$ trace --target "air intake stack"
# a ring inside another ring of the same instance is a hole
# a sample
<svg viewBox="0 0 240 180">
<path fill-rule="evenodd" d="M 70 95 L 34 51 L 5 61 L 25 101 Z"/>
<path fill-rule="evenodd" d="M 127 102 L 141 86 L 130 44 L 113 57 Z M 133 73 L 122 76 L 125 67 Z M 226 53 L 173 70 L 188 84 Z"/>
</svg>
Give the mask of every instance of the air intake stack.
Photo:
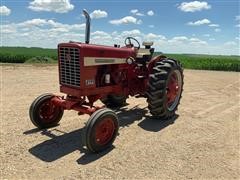
<svg viewBox="0 0 240 180">
<path fill-rule="evenodd" d="M 90 27 L 91 19 L 87 11 L 87 9 L 86 11 L 84 8 L 83 13 L 86 19 L 86 23 L 85 38 L 85 43 L 88 44 L 89 44 L 90 40 Z"/>
</svg>

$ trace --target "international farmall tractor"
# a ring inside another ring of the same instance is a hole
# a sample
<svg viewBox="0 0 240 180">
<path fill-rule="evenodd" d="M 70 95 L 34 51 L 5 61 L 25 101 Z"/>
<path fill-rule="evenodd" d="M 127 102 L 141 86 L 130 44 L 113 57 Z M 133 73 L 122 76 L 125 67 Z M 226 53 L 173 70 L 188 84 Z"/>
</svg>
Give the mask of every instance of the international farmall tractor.
<svg viewBox="0 0 240 180">
<path fill-rule="evenodd" d="M 44 94 L 36 98 L 31 105 L 29 112 L 32 123 L 40 129 L 57 126 L 62 117 L 64 110 L 73 110 L 77 111 L 79 115 L 87 114 L 91 116 L 86 124 L 84 136 L 84 142 L 89 151 L 96 152 L 102 151 L 112 145 L 118 133 L 119 125 L 118 118 L 115 112 L 105 107 L 123 106 L 129 96 L 140 97 L 146 97 L 149 111 L 155 119 L 167 119 L 172 117 L 177 109 L 181 97 L 183 85 L 183 70 L 179 62 L 162 55 L 153 57 L 154 48 L 152 48 L 153 42 L 143 42 L 144 48 L 140 48 L 140 44 L 134 37 L 127 37 L 125 40 L 125 46 L 121 47 L 118 45 L 108 46 L 89 44 L 90 36 L 90 17 L 86 10 L 82 10 L 86 20 L 86 32 L 85 43 L 76 42 L 62 43 L 58 45 L 58 61 L 59 71 L 60 91 L 67 96 L 60 96 L 52 94 Z M 102 107 L 93 106 L 97 100 L 100 100 L 106 105 Z"/>
</svg>

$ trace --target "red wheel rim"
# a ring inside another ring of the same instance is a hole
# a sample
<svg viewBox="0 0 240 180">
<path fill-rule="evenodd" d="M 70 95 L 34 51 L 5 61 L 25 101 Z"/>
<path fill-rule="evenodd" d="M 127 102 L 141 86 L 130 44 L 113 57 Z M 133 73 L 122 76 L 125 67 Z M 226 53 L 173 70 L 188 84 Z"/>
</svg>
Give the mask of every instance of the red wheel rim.
<svg viewBox="0 0 240 180">
<path fill-rule="evenodd" d="M 53 119 L 54 121 L 54 118 L 58 112 L 56 106 L 50 101 L 52 100 L 49 100 L 45 102 L 40 106 L 39 110 L 39 114 L 41 118 L 44 122 L 50 123 Z"/>
<path fill-rule="evenodd" d="M 181 88 L 182 84 L 181 76 L 179 71 L 174 71 L 170 76 L 168 81 L 167 88 L 167 106 L 169 110 L 172 110 L 177 106 L 180 95 Z"/>
<path fill-rule="evenodd" d="M 115 130 L 115 126 L 114 122 L 110 117 L 106 117 L 97 124 L 95 130 L 95 137 L 96 143 L 100 145 L 104 145 L 111 141 L 112 138 Z"/>
</svg>

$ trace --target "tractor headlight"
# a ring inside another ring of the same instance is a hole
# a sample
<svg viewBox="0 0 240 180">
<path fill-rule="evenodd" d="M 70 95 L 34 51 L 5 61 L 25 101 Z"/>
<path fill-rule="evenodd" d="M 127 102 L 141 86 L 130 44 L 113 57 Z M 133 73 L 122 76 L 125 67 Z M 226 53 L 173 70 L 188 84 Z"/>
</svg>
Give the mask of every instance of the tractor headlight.
<svg viewBox="0 0 240 180">
<path fill-rule="evenodd" d="M 134 60 L 134 58 L 133 57 L 129 57 L 126 59 L 126 63 L 130 65 L 133 64 Z"/>
</svg>

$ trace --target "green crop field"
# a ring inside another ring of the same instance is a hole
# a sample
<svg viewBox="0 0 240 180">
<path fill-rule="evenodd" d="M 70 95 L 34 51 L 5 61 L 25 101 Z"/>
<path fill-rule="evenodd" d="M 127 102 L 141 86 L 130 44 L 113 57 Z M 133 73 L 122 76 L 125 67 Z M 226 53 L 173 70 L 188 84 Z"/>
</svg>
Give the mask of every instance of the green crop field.
<svg viewBox="0 0 240 180">
<path fill-rule="evenodd" d="M 35 48 L 17 47 L 0 47 L 0 62 L 3 63 L 38 63 L 36 62 L 43 63 L 51 63 L 57 60 L 57 50 L 55 49 L 51 49 Z"/>
<path fill-rule="evenodd" d="M 228 56 L 210 55 L 206 55 L 184 54 L 168 54 L 165 56 L 179 60 L 183 65 L 185 69 L 196 69 L 211 70 L 234 71 L 240 72 L 240 56 Z M 57 50 L 55 49 L 31 48 L 21 47 L 0 47 L 0 63 L 56 63 L 57 59 Z M 154 56 L 158 55 L 160 53 L 155 53 Z"/>
<path fill-rule="evenodd" d="M 168 57 L 179 60 L 183 65 L 185 69 L 197 69 L 208 70 L 235 71 L 240 72 L 240 56 L 230 56 L 210 55 L 205 55 L 185 54 L 167 54 Z M 159 53 L 155 53 L 156 56 Z"/>
</svg>

